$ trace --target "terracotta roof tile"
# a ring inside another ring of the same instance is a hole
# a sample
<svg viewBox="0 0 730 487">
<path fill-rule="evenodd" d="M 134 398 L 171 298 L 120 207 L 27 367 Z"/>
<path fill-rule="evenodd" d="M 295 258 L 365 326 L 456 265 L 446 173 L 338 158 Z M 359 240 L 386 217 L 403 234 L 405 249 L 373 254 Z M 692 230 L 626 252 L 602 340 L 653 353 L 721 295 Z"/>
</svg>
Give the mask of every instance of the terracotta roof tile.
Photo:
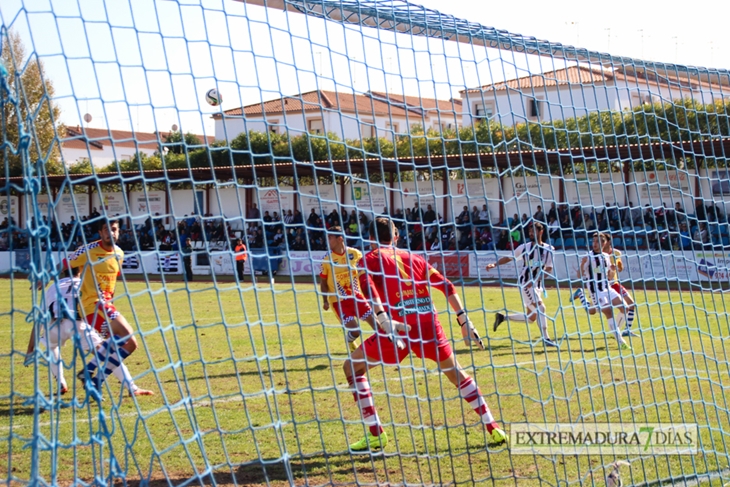
<svg viewBox="0 0 730 487">
<path fill-rule="evenodd" d="M 248 116 L 259 117 L 263 115 L 279 115 L 286 113 L 317 112 L 321 110 L 354 113 L 362 115 L 389 115 L 405 117 L 407 112 L 412 116 L 430 115 L 437 110 L 448 111 L 455 111 L 454 107 L 460 107 L 462 103 L 458 100 L 454 100 L 454 106 L 450 100 L 439 100 L 399 95 L 388 95 L 384 93 L 373 92 L 360 95 L 349 93 L 318 90 L 268 101 L 224 111 L 225 116 Z M 220 119 L 222 115 L 216 114 L 213 118 Z"/>
<path fill-rule="evenodd" d="M 522 77 L 480 87 L 461 91 L 461 93 L 476 93 L 484 91 L 501 91 L 509 89 L 516 90 L 528 90 L 572 84 L 579 84 L 604 85 L 615 78 L 614 74 L 610 71 L 606 70 L 588 68 L 583 66 L 574 66 L 553 71 Z"/>
<path fill-rule="evenodd" d="M 66 134 L 62 141 L 62 148 L 77 149 L 102 150 L 104 146 L 108 146 L 152 149 L 156 149 L 158 144 L 158 137 L 162 142 L 170 132 L 151 133 L 83 127 L 82 127 L 66 127 Z M 216 138 L 212 136 L 207 137 L 208 144 L 212 143 Z M 197 137 L 202 140 L 206 138 L 199 135 Z"/>
</svg>

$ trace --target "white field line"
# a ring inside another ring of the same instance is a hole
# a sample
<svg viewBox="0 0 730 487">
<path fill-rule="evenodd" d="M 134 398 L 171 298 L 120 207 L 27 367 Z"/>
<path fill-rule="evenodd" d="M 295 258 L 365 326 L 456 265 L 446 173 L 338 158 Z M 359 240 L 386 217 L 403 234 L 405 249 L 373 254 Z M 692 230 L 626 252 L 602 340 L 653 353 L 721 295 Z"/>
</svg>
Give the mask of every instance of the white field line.
<svg viewBox="0 0 730 487">
<path fill-rule="evenodd" d="M 222 404 L 244 400 L 239 396 L 225 398 L 200 401 L 192 403 L 187 402 L 182 404 L 177 404 L 167 407 L 170 412 L 178 410 L 186 407 L 206 407 L 211 405 L 209 403 Z M 53 425 L 60 425 L 70 423 L 88 423 L 99 419 L 95 417 L 91 420 L 87 418 L 61 421 L 49 421 L 39 423 L 39 427 L 45 427 Z M 647 370 L 655 370 L 665 372 L 676 373 L 680 368 L 673 369 L 669 367 L 650 366 L 632 365 L 631 368 Z M 372 380 L 371 383 L 383 383 L 386 381 L 393 381 L 398 382 L 410 380 L 413 378 L 409 375 L 408 377 L 399 376 L 382 380 Z M 567 361 L 562 363 L 563 367 L 574 365 L 591 365 L 596 366 L 600 363 L 592 361 L 588 362 L 580 361 Z M 139 416 L 139 412 L 134 411 L 126 413 L 109 415 L 112 419 L 134 417 Z M 716 375 L 720 375 L 720 372 L 714 371 L 700 371 L 693 369 L 681 369 L 688 373 L 693 373 L 701 379 L 709 380 L 709 378 L 700 376 L 700 372 L 709 372 Z M 530 365 L 542 365 L 533 361 L 516 362 L 508 367 L 499 367 L 503 369 L 514 367 L 522 367 Z M 17 424 L 12 427 L 13 431 L 33 426 L 30 424 Z M 142 411 L 141 414 L 146 417 L 160 408 L 156 408 L 152 410 Z M 557 364 L 560 362 L 555 359 L 547 360 L 547 364 Z M 10 430 L 11 426 L 2 426 L 0 430 L 4 432 Z M 436 375 L 437 371 L 428 371 L 428 375 Z M 608 367 L 610 363 L 601 363 L 601 365 Z M 343 387 L 347 384 L 337 384 L 337 387 Z M 675 379 L 681 379 L 681 377 L 675 377 Z M 536 371 L 541 370 L 536 367 Z"/>
</svg>

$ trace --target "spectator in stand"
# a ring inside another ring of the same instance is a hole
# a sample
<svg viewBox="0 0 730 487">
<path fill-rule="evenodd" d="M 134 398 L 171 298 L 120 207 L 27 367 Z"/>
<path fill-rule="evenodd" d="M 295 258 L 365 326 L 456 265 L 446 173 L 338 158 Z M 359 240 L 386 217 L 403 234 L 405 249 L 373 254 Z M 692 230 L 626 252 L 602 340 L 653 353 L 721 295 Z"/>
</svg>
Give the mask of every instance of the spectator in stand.
<svg viewBox="0 0 730 487">
<path fill-rule="evenodd" d="M 597 217 L 597 224 L 596 226 L 598 231 L 603 232 L 608 231 L 609 229 L 608 223 L 603 214 L 598 214 Z"/>
<path fill-rule="evenodd" d="M 414 222 L 422 222 L 423 220 L 423 213 L 419 205 L 418 201 L 416 201 L 412 210 L 411 211 L 411 218 L 412 216 Z"/>
<path fill-rule="evenodd" d="M 545 219 L 545 215 L 540 205 L 537 205 L 537 210 L 533 216 L 533 219 L 538 222 L 540 222 L 547 223 Z"/>
<path fill-rule="evenodd" d="M 307 250 L 306 243 L 300 236 L 296 236 L 293 243 L 292 242 L 291 250 L 298 251 L 302 251 Z"/>
<path fill-rule="evenodd" d="M 643 216 L 643 224 L 647 227 L 649 227 L 653 229 L 656 228 L 656 223 L 654 219 L 654 212 L 650 205 L 646 204 Z"/>
<path fill-rule="evenodd" d="M 264 213 L 263 220 L 264 223 L 271 223 L 272 221 L 272 219 L 269 213 L 269 211 L 265 211 Z"/>
<path fill-rule="evenodd" d="M 521 224 L 525 226 L 528 225 L 529 219 L 528 215 L 525 213 L 523 213 L 521 221 Z"/>
<path fill-rule="evenodd" d="M 427 242 L 427 250 L 430 251 L 439 251 L 441 248 L 441 241 L 438 235 L 439 234 L 434 234 L 431 239 Z"/>
<path fill-rule="evenodd" d="M 278 247 L 282 247 L 284 244 L 284 235 L 281 227 L 276 230 L 276 233 L 273 238 L 273 245 Z"/>
<path fill-rule="evenodd" d="M 547 216 L 548 221 L 550 221 L 552 217 L 553 218 L 557 221 L 559 221 L 558 210 L 557 212 L 556 204 L 552 201 L 551 206 Z"/>
<path fill-rule="evenodd" d="M 338 209 L 333 209 L 329 214 L 326 222 L 328 226 L 329 227 L 334 226 L 338 226 L 342 227 L 343 223 L 340 217 L 340 213 L 336 210 Z"/>
<path fill-rule="evenodd" d="M 583 229 L 584 219 L 582 207 L 578 205 L 578 206 L 574 207 L 572 211 L 572 225 L 574 229 Z"/>
<path fill-rule="evenodd" d="M 509 232 L 506 230 L 501 230 L 499 234 L 499 236 L 495 244 L 495 249 L 498 250 L 506 250 L 509 243 Z"/>
<path fill-rule="evenodd" d="M 698 198 L 698 199 L 695 200 L 695 215 L 697 220 L 700 221 L 707 221 L 707 218 L 706 209 L 702 200 Z"/>
<path fill-rule="evenodd" d="M 481 225 L 489 225 L 490 223 L 489 213 L 488 208 L 486 204 L 482 205 L 482 209 L 479 213 L 478 220 L 478 224 Z"/>
<path fill-rule="evenodd" d="M 460 232 L 460 237 L 458 243 L 458 250 L 472 250 L 472 232 L 470 228 L 465 228 Z"/>
<path fill-rule="evenodd" d="M 470 222 L 472 225 L 476 225 L 479 223 L 480 217 L 480 212 L 477 207 L 478 206 L 473 206 L 472 210 L 470 214 Z"/>
<path fill-rule="evenodd" d="M 550 239 L 556 239 L 561 238 L 561 227 L 557 219 L 553 216 L 550 220 L 548 227 L 548 234 Z"/>
<path fill-rule="evenodd" d="M 695 248 L 695 250 L 701 250 L 709 244 L 709 233 L 707 229 L 706 223 L 701 222 L 698 228 L 695 232 L 693 237 Z"/>
<path fill-rule="evenodd" d="M 482 246 L 481 250 L 494 250 L 492 230 L 488 227 L 483 227 L 480 237 L 480 239 L 482 242 Z"/>
<path fill-rule="evenodd" d="M 311 227 L 315 226 L 316 221 L 320 218 L 318 214 L 316 212 L 314 208 L 312 208 L 308 217 L 307 221 L 307 225 Z"/>
<path fill-rule="evenodd" d="M 253 204 L 248 210 L 246 214 L 246 218 L 250 220 L 256 220 L 260 219 L 261 216 L 257 204 Z"/>
<path fill-rule="evenodd" d="M 510 234 L 509 250 L 513 250 L 517 248 L 521 244 L 522 240 L 522 228 L 518 225 L 513 228 Z"/>
<path fill-rule="evenodd" d="M 293 216 L 292 210 L 288 210 L 286 215 L 284 216 L 283 220 L 286 225 L 291 225 L 293 222 L 294 217 Z"/>
<path fill-rule="evenodd" d="M 456 221 L 457 226 L 468 226 L 470 223 L 470 218 L 468 208 L 468 206 L 464 206 L 462 211 L 457 218 Z"/>
<path fill-rule="evenodd" d="M 678 201 L 675 205 L 675 217 L 678 223 L 678 224 L 685 223 L 687 219 L 686 214 L 683 208 L 679 202 Z"/>
<path fill-rule="evenodd" d="M 435 211 L 432 209 L 432 205 L 428 204 L 430 205 L 427 205 L 427 209 L 423 215 L 423 223 L 429 225 L 427 224 L 431 224 L 435 222 L 437 218 Z"/>
<path fill-rule="evenodd" d="M 692 250 L 693 246 L 692 240 L 686 223 L 680 223 L 680 240 L 681 250 Z"/>
</svg>

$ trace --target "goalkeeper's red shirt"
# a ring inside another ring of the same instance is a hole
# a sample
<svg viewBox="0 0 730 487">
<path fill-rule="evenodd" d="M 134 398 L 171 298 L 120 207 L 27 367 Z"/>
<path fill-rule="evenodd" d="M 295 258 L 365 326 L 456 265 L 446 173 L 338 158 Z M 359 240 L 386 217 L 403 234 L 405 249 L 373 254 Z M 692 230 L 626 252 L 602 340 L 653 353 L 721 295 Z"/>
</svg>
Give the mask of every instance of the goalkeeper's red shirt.
<svg viewBox="0 0 730 487">
<path fill-rule="evenodd" d="M 436 309 L 431 298 L 431 289 L 438 289 L 448 297 L 456 292 L 452 283 L 422 257 L 404 250 L 391 247 L 381 247 L 368 253 L 360 262 L 359 266 L 366 271 L 360 275 L 361 290 L 366 297 L 379 296 L 386 311 L 395 320 L 403 322 L 413 326 L 408 336 L 414 339 L 431 340 L 437 336 L 436 328 L 440 328 Z M 368 282 L 368 277 L 372 282 L 372 287 Z"/>
</svg>

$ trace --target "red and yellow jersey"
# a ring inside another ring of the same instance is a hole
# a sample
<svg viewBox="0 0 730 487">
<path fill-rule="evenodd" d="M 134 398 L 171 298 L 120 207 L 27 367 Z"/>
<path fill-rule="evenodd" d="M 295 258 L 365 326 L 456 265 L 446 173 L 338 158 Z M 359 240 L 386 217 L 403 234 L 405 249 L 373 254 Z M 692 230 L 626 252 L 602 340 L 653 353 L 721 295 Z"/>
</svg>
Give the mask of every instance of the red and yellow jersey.
<svg viewBox="0 0 730 487">
<path fill-rule="evenodd" d="M 332 251 L 324 256 L 320 273 L 320 278 L 327 280 L 329 292 L 337 292 L 327 297 L 330 303 L 336 302 L 342 298 L 351 297 L 363 297 L 359 285 L 359 274 L 358 265 L 362 258 L 362 254 L 359 250 L 348 247 L 342 255 Z"/>
<path fill-rule="evenodd" d="M 616 271 L 614 279 L 614 282 L 619 282 L 618 275 L 624 268 L 623 263 L 621 259 L 621 252 L 617 249 L 613 249 L 611 253 L 610 252 L 612 264 L 616 266 Z"/>
<path fill-rule="evenodd" d="M 90 267 L 84 271 L 80 291 L 80 308 L 83 316 L 93 313 L 98 302 L 110 300 L 114 295 L 117 279 L 120 274 L 125 252 L 115 245 L 111 250 L 105 249 L 99 240 L 80 247 L 68 257 L 67 262 L 68 267 L 77 268 L 87 265 Z"/>
<path fill-rule="evenodd" d="M 414 326 L 409 335 L 423 339 L 432 338 L 434 330 L 429 330 L 429 327 L 423 328 L 423 324 L 438 324 L 437 312 L 432 302 L 430 291 L 434 288 L 439 289 L 447 296 L 456 293 L 453 285 L 439 271 L 434 268 L 421 256 L 393 247 L 382 247 L 368 253 L 360 264 L 361 268 L 367 271 L 386 311 L 394 319 Z"/>
</svg>

